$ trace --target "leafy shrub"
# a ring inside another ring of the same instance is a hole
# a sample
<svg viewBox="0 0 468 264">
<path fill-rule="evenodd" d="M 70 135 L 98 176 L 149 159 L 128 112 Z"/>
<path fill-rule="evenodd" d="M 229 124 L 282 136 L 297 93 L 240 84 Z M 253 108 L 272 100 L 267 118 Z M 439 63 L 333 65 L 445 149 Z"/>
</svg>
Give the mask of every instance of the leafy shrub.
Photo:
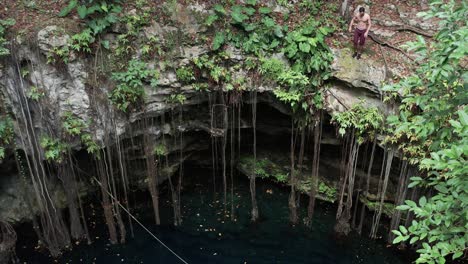
<svg viewBox="0 0 468 264">
<path fill-rule="evenodd" d="M 219 50 L 225 43 L 229 42 L 238 48 L 240 48 L 247 52 L 253 53 L 258 55 L 264 51 L 271 51 L 277 48 L 281 42 L 278 40 L 284 36 L 282 27 L 276 23 L 275 19 L 271 16 L 272 10 L 267 7 L 262 7 L 256 8 L 256 3 L 245 2 L 245 5 L 236 5 L 226 8 L 220 4 L 214 5 L 213 10 L 214 12 L 206 18 L 205 25 L 212 26 L 216 24 L 231 25 L 238 30 L 218 30 L 215 35 L 211 44 L 212 50 Z"/>
<path fill-rule="evenodd" d="M 101 1 L 93 0 L 88 0 L 86 4 L 79 4 L 79 0 L 70 0 L 68 5 L 59 13 L 59 16 L 64 17 L 68 15 L 72 11 L 76 9 L 76 11 L 81 19 L 85 19 L 87 27 L 81 32 L 72 36 L 72 41 L 71 46 L 74 51 L 91 52 L 90 46 L 95 42 L 96 36 L 102 33 L 110 27 L 110 26 L 118 21 L 118 14 L 122 11 L 122 7 L 119 5 L 121 0 L 105 0 Z M 101 42 L 105 48 L 108 48 L 109 42 Z"/>
<path fill-rule="evenodd" d="M 332 118 L 332 122 L 335 122 L 339 127 L 338 133 L 343 136 L 352 129 L 355 131 L 355 135 L 357 136 L 358 142 L 363 143 L 367 139 L 372 139 L 376 137 L 378 132 L 381 131 L 383 124 L 383 119 L 384 117 L 380 111 L 377 107 L 364 107 L 364 101 L 360 101 L 359 103 L 354 105 L 348 110 L 340 113 L 336 113 Z"/>
<path fill-rule="evenodd" d="M 328 79 L 330 72 L 329 68 L 333 59 L 333 56 L 328 46 L 325 42 L 325 38 L 331 31 L 331 29 L 327 27 L 320 27 L 317 21 L 308 21 L 308 23 L 299 29 L 291 32 L 285 37 L 286 44 L 283 50 L 285 54 L 292 62 L 292 69 L 308 74 L 313 74 L 313 78 L 311 78 L 311 84 L 316 87 L 320 85 L 324 80 Z"/>
<path fill-rule="evenodd" d="M 72 41 L 71 48 L 76 51 L 81 52 L 86 52 L 90 53 L 91 51 L 91 44 L 95 42 L 95 34 L 93 34 L 92 30 L 88 28 L 81 32 L 72 36 Z"/>
<path fill-rule="evenodd" d="M 283 62 L 278 59 L 274 58 L 271 58 L 267 59 L 262 59 L 260 60 L 261 64 L 260 63 L 259 73 L 260 73 L 264 76 L 271 78 L 274 80 L 278 79 L 279 75 L 288 67 Z"/>
<path fill-rule="evenodd" d="M 98 152 L 100 149 L 99 145 L 94 141 L 92 135 L 89 133 L 82 133 L 81 136 L 81 141 L 86 147 L 88 154 L 93 154 L 99 157 L 99 153 Z"/>
<path fill-rule="evenodd" d="M 180 104 L 180 105 L 184 104 L 187 99 L 185 95 L 183 94 L 172 94 L 166 99 L 167 103 L 172 104 Z"/>
<path fill-rule="evenodd" d="M 130 61 L 126 71 L 122 72 L 112 73 L 112 79 L 116 81 L 117 85 L 112 91 L 110 95 L 110 99 L 113 104 L 119 109 L 125 112 L 127 111 L 129 106 L 134 103 L 142 99 L 145 93 L 144 90 L 144 82 L 146 78 L 150 76 L 151 72 L 147 67 L 147 64 L 135 59 Z"/>
<path fill-rule="evenodd" d="M 14 131 L 13 124 L 12 120 L 8 117 L 1 117 L 0 122 L 0 160 L 4 158 L 5 156 L 5 146 L 12 143 L 14 138 Z"/>
<path fill-rule="evenodd" d="M 6 55 L 11 54 L 6 46 L 7 44 L 7 40 L 5 38 L 5 34 L 6 28 L 15 24 L 16 23 L 15 20 L 11 19 L 7 19 L 5 20 L 0 20 L 0 57 Z"/>
<path fill-rule="evenodd" d="M 47 161 L 61 163 L 66 153 L 67 148 L 67 144 L 66 144 L 62 142 L 58 139 L 54 139 L 48 136 L 45 136 L 41 138 L 40 143 L 41 146 L 44 150 L 45 154 L 45 158 Z"/>
<path fill-rule="evenodd" d="M 154 148 L 153 153 L 157 156 L 164 156 L 168 154 L 168 152 L 167 148 L 165 144 L 159 143 L 161 144 L 156 145 Z"/>
<path fill-rule="evenodd" d="M 71 136 L 77 136 L 81 134 L 83 130 L 87 128 L 87 127 L 84 121 L 75 116 L 73 113 L 68 111 L 69 112 L 65 112 L 62 118 L 63 118 L 62 126 L 64 130 L 65 133 Z"/>
<path fill-rule="evenodd" d="M 41 89 L 40 89 L 35 86 L 31 86 L 30 89 L 31 90 L 27 93 L 27 97 L 31 99 L 31 100 L 38 101 L 45 96 L 45 92 Z"/>
<path fill-rule="evenodd" d="M 68 15 L 72 10 L 76 9 L 78 14 L 81 19 L 87 19 L 87 25 L 94 35 L 96 35 L 102 32 L 118 20 L 117 15 L 122 11 L 122 7 L 119 4 L 121 0 L 109 0 L 105 1 L 89 0 L 87 4 L 83 4 L 79 5 L 77 0 L 70 0 L 68 6 L 61 10 L 59 16 L 63 17 Z"/>
<path fill-rule="evenodd" d="M 191 67 L 186 67 L 185 66 L 178 68 L 176 71 L 176 75 L 177 79 L 183 83 L 190 83 L 190 82 L 195 80 L 195 78 L 193 70 Z"/>
</svg>

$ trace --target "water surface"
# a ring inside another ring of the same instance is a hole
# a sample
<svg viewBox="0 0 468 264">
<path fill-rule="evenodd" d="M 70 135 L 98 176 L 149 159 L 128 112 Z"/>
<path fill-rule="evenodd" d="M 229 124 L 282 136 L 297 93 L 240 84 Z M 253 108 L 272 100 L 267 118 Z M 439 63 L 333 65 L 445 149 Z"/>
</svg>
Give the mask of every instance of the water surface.
<svg viewBox="0 0 468 264">
<path fill-rule="evenodd" d="M 301 225 L 292 227 L 288 224 L 288 209 L 287 205 L 289 189 L 260 179 L 257 184 L 258 201 L 261 217 L 260 223 L 250 224 L 250 199 L 247 179 L 241 176 L 235 179 L 234 203 L 236 216 L 233 222 L 223 209 L 223 194 L 214 195 L 210 171 L 193 169 L 186 171 L 182 201 L 183 209 L 183 224 L 180 228 L 171 226 L 172 210 L 166 194 L 162 196 L 161 217 L 163 224 L 159 227 L 155 227 L 149 197 L 146 193 L 131 195 L 135 202 L 133 209 L 136 217 L 167 245 L 189 263 L 319 263 L 324 264 L 365 263 L 388 264 L 411 263 L 410 259 L 394 249 L 386 247 L 382 241 L 371 240 L 366 237 L 353 234 L 346 238 L 337 238 L 333 232 L 335 208 L 332 204 L 317 202 L 312 230 Z M 55 260 L 46 255 L 46 251 L 34 250 L 30 243 L 35 239 L 26 226 L 20 232 L 20 239 L 17 249 L 18 256 L 22 262 L 33 263 L 182 263 L 137 224 L 133 222 L 134 238 L 129 237 L 125 245 L 109 245 L 106 226 L 103 224 L 99 204 L 96 203 L 89 208 L 93 244 L 89 245 L 82 243 Z M 306 216 L 306 198 L 302 196 L 300 213 L 302 219 Z M 228 194 L 228 203 L 232 199 Z M 222 182 L 220 177 L 217 182 Z M 130 228 L 126 231 L 130 234 Z"/>
</svg>

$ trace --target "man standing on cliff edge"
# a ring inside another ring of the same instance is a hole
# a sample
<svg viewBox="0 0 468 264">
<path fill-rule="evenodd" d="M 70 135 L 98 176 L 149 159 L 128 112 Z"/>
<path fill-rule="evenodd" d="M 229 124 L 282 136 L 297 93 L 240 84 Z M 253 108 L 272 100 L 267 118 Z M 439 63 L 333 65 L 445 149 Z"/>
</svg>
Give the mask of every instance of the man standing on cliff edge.
<svg viewBox="0 0 468 264">
<path fill-rule="evenodd" d="M 350 23 L 349 28 L 350 33 L 353 25 L 356 25 L 353 39 L 354 47 L 355 53 L 354 51 L 353 58 L 360 59 L 364 47 L 365 41 L 368 35 L 371 25 L 371 20 L 369 15 L 365 13 L 365 7 L 359 7 L 359 13 L 354 15 L 354 16 Z"/>
</svg>

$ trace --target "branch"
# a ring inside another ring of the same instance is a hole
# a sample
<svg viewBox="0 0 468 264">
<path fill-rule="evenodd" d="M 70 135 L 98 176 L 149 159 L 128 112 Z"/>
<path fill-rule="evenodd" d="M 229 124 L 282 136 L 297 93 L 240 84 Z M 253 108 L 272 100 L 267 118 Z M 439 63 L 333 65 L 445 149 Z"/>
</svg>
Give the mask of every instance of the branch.
<svg viewBox="0 0 468 264">
<path fill-rule="evenodd" d="M 431 38 L 435 35 L 434 34 L 428 33 L 421 30 L 417 28 L 408 25 L 404 25 L 395 29 L 397 31 L 410 31 L 415 33 L 426 37 Z"/>
<path fill-rule="evenodd" d="M 378 38 L 373 32 L 369 32 L 368 36 L 375 42 L 380 45 L 388 47 L 400 52 L 403 54 L 412 61 L 414 62 L 414 59 L 409 56 L 406 52 L 399 48 L 394 46 L 391 44 Z"/>
</svg>

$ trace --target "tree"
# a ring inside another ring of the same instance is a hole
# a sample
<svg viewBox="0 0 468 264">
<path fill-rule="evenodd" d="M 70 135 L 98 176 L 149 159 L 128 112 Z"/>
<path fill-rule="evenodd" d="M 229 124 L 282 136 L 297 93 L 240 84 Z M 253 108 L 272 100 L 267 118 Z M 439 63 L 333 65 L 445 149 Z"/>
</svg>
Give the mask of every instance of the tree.
<svg viewBox="0 0 468 264">
<path fill-rule="evenodd" d="M 387 141 L 396 144 L 410 162 L 419 165 L 423 177 L 412 177 L 408 188 L 419 187 L 423 192 L 418 203 L 408 200 L 397 209 L 412 211 L 416 217 L 408 228 L 402 226 L 393 232 L 397 235 L 393 242 L 398 243 L 409 240 L 410 244 L 417 243 L 419 256 L 415 263 L 445 263 L 446 258 L 450 256 L 454 259 L 459 258 L 467 248 L 468 235 L 466 231 L 468 227 L 468 170 L 467 162 L 468 150 L 468 95 L 466 63 L 468 52 L 468 3 L 464 1 L 433 1 L 429 11 L 418 14 L 426 18 L 441 18 L 440 30 L 436 35 L 433 42 L 427 44 L 421 36 L 417 42 L 407 44 L 409 49 L 415 51 L 421 64 L 415 74 L 397 84 L 387 86 L 383 89 L 402 98 L 398 115 L 390 116 L 388 120 L 392 134 L 387 137 Z"/>
</svg>

